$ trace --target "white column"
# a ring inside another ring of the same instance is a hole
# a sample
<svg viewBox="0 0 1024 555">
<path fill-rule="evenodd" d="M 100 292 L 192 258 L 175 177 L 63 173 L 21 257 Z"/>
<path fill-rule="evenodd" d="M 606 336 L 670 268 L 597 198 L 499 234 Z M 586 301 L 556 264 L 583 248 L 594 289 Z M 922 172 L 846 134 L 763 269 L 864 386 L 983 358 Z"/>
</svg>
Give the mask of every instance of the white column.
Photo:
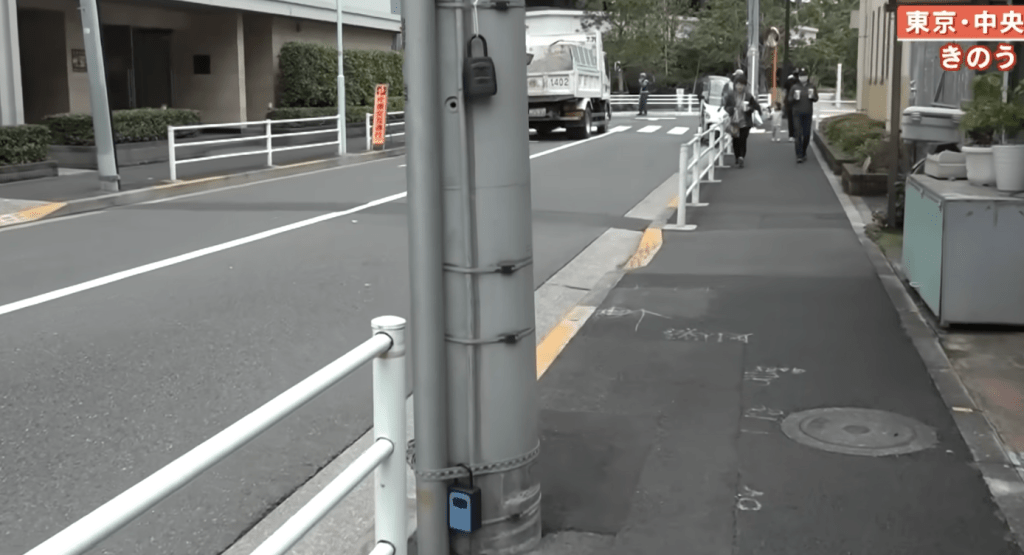
<svg viewBox="0 0 1024 555">
<path fill-rule="evenodd" d="M 24 108 L 22 90 L 18 26 L 17 9 L 17 0 L 0 0 L 0 125 L 18 125 L 24 123 Z"/>
</svg>

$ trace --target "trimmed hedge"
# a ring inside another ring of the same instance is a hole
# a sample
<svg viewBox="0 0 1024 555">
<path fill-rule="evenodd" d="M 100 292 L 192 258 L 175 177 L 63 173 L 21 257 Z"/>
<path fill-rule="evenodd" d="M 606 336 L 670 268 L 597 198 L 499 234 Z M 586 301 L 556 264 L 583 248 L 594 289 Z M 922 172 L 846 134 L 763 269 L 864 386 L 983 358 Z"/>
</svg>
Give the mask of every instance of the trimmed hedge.
<svg viewBox="0 0 1024 555">
<path fill-rule="evenodd" d="M 337 106 L 337 48 L 319 43 L 290 42 L 282 46 L 279 56 L 280 80 L 280 95 L 279 104 L 281 108 L 324 108 Z M 353 107 L 372 107 L 376 85 L 382 83 L 389 84 L 389 97 L 395 100 L 404 99 L 403 58 L 401 52 L 387 51 L 344 51 L 345 89 L 346 105 Z M 350 122 L 360 120 L 347 117 Z"/>
<path fill-rule="evenodd" d="M 881 141 L 885 133 L 885 122 L 870 119 L 866 115 L 857 113 L 834 118 L 826 124 L 823 131 L 829 142 L 845 152 L 856 155 L 864 152 L 866 143 L 872 140 Z"/>
<path fill-rule="evenodd" d="M 337 114 L 337 109 L 333 107 L 292 107 L 288 108 L 278 108 L 267 113 L 267 119 L 274 120 L 300 119 L 333 116 Z M 372 106 L 356 106 L 348 105 L 346 109 L 346 123 L 352 124 L 365 122 L 366 114 L 372 113 Z M 404 110 L 405 102 L 403 98 L 389 98 L 388 105 L 389 112 Z M 281 124 L 285 127 L 289 124 Z"/>
<path fill-rule="evenodd" d="M 147 108 L 143 109 L 119 110 L 111 112 L 115 143 L 134 143 L 166 140 L 168 126 L 196 125 L 200 123 L 199 112 L 195 110 L 177 109 L 162 109 Z M 92 117 L 90 114 L 57 114 L 44 117 L 44 123 L 52 133 L 52 144 L 75 146 L 95 146 Z"/>
<path fill-rule="evenodd" d="M 51 136 L 50 130 L 45 126 L 39 125 L 0 126 L 0 166 L 27 164 L 41 162 L 47 159 Z"/>
</svg>

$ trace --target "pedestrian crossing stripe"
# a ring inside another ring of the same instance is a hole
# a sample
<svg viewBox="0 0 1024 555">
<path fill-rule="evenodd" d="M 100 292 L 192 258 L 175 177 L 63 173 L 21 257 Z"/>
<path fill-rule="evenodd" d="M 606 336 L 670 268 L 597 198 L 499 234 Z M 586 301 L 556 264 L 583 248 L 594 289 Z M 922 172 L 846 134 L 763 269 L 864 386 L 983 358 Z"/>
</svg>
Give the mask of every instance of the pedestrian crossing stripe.
<svg viewBox="0 0 1024 555">
<path fill-rule="evenodd" d="M 674 127 L 668 131 L 668 134 L 673 135 L 684 135 L 689 131 L 689 127 Z"/>
<path fill-rule="evenodd" d="M 642 128 L 638 130 L 638 132 L 643 133 L 652 133 L 656 131 L 661 128 L 661 126 L 655 125 L 651 125 Z"/>
</svg>

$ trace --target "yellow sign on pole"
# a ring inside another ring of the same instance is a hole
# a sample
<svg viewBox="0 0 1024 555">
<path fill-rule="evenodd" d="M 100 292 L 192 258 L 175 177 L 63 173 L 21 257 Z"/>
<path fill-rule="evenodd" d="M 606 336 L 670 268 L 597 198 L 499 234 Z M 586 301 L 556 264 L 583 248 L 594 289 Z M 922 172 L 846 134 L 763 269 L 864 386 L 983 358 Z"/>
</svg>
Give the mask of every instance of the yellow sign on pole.
<svg viewBox="0 0 1024 555">
<path fill-rule="evenodd" d="M 374 148 L 385 146 L 386 132 L 388 84 L 378 84 L 376 87 L 373 118 L 373 123 L 372 144 Z"/>
</svg>

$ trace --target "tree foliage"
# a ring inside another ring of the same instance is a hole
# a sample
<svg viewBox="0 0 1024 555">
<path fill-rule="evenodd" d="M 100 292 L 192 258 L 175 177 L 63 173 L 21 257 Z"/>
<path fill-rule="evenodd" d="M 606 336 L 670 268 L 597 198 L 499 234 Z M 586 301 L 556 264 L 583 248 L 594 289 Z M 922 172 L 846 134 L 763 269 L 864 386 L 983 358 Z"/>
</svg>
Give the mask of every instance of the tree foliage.
<svg viewBox="0 0 1024 555">
<path fill-rule="evenodd" d="M 584 6 L 585 14 L 583 24 L 584 29 L 604 29 L 603 40 L 609 63 L 620 62 L 632 75 L 641 71 L 663 75 L 659 84 L 665 85 L 674 74 L 676 45 L 681 41 L 681 32 L 684 22 L 683 17 L 691 11 L 690 0 L 587 0 Z"/>
</svg>

